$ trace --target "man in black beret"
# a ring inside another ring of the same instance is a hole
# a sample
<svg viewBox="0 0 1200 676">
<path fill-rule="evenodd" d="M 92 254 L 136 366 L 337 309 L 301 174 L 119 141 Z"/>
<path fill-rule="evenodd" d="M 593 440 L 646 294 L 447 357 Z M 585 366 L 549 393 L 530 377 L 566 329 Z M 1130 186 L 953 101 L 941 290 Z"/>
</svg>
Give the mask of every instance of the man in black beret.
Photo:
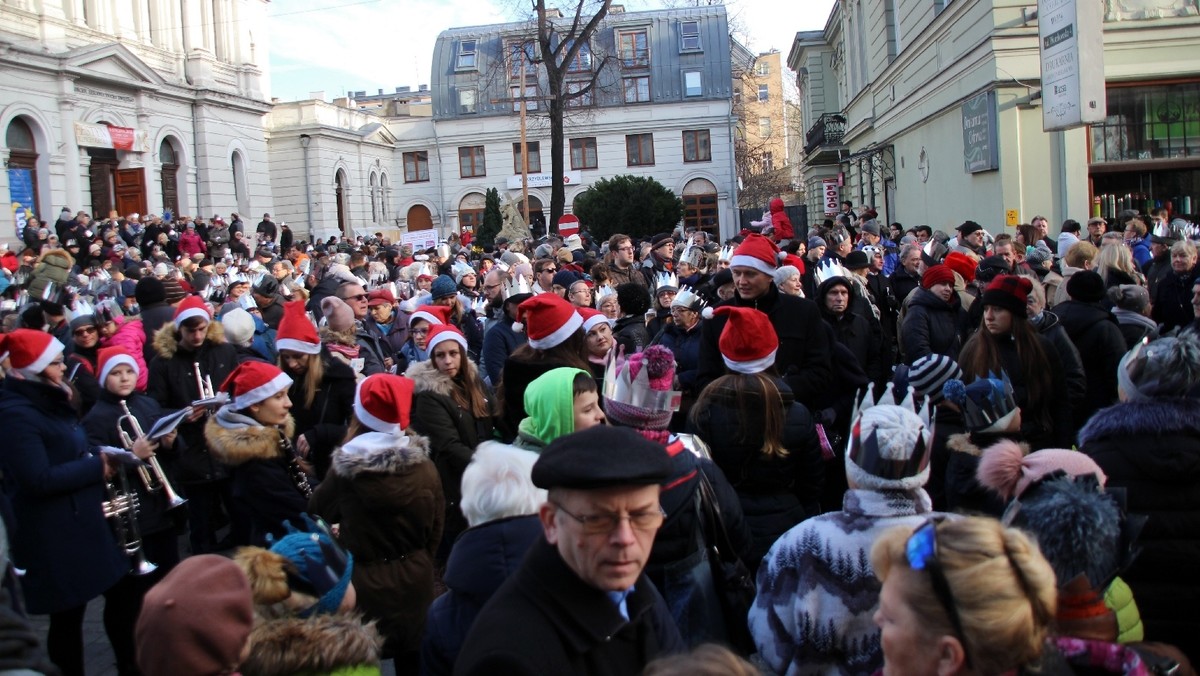
<svg viewBox="0 0 1200 676">
<path fill-rule="evenodd" d="M 983 258 L 988 254 L 984 242 L 984 228 L 979 224 L 973 221 L 968 220 L 956 228 L 958 232 L 957 240 L 959 250 L 971 253 L 975 255 L 979 258 Z"/>
<path fill-rule="evenodd" d="M 664 515 L 659 502 L 660 485 L 670 474 L 671 463 L 663 447 L 645 439 L 631 429 L 600 426 L 559 438 L 544 449 L 532 470 L 533 484 L 550 492 L 539 512 L 545 538 L 535 544 L 516 572 L 499 588 L 474 621 L 455 666 L 455 674 L 637 674 L 654 658 L 683 650 L 685 646 L 659 592 L 642 573 Z"/>
<path fill-rule="evenodd" d="M 651 238 L 651 252 L 643 261 L 643 273 L 647 282 L 646 286 L 651 289 L 656 287 L 658 274 L 674 271 L 674 255 L 676 242 L 670 233 L 658 233 Z"/>
</svg>

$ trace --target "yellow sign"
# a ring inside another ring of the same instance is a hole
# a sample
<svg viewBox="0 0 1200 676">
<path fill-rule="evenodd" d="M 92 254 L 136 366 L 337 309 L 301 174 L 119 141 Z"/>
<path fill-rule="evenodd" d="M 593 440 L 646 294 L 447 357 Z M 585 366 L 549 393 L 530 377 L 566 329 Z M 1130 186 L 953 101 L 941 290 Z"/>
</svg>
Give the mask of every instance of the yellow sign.
<svg viewBox="0 0 1200 676">
<path fill-rule="evenodd" d="M 1016 227 L 1019 223 L 1019 215 L 1018 210 L 1009 209 L 1011 210 L 1006 210 L 1006 225 L 1012 227 Z"/>
</svg>

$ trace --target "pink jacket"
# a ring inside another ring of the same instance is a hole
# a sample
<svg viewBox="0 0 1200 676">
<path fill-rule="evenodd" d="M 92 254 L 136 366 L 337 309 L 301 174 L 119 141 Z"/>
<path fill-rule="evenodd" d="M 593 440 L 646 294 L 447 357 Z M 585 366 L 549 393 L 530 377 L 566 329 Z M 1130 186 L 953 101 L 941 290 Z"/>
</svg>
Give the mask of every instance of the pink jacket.
<svg viewBox="0 0 1200 676">
<path fill-rule="evenodd" d="M 180 253 L 189 256 L 198 253 L 206 253 L 206 246 L 202 238 L 193 230 L 186 230 L 179 235 L 178 248 Z"/>
<path fill-rule="evenodd" d="M 140 320 L 135 320 L 124 317 L 116 317 L 114 320 L 119 329 L 110 337 L 101 342 L 103 347 L 115 346 L 124 348 L 131 354 L 138 365 L 139 373 L 136 386 L 137 391 L 142 392 L 146 390 L 148 379 L 148 367 L 145 361 L 143 349 L 146 338 Z M 100 383 L 102 389 L 104 384 Z"/>
</svg>

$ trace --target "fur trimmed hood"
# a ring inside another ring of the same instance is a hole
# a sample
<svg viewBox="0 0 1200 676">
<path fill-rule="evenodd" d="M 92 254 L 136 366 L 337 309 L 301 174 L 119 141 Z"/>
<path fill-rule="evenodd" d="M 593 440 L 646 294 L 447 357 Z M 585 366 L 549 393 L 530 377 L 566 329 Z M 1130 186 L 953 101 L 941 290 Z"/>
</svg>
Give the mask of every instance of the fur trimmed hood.
<svg viewBox="0 0 1200 676">
<path fill-rule="evenodd" d="M 430 460 L 430 445 L 426 437 L 407 431 L 403 437 L 390 434 L 369 432 L 352 439 L 334 452 L 332 459 L 332 468 L 342 477 L 352 479 L 362 473 L 382 473 L 399 474 L 416 465 Z"/>
<path fill-rule="evenodd" d="M 215 416 L 210 416 L 204 427 L 205 438 L 209 447 L 220 461 L 232 466 L 240 465 L 252 460 L 270 460 L 280 457 L 280 440 L 278 428 L 259 426 L 236 428 L 227 428 L 218 423 Z M 294 420 L 289 416 L 283 430 L 284 434 L 290 439 L 294 433 Z"/>
<path fill-rule="evenodd" d="M 35 262 L 34 267 L 42 263 L 69 270 L 75 265 L 75 260 L 65 248 L 59 249 L 48 249 L 42 252 L 37 258 Z"/>
<path fill-rule="evenodd" d="M 357 345 L 356 329 L 352 328 L 346 331 L 339 332 L 334 330 L 328 326 L 321 326 L 318 331 L 320 340 L 323 344 L 328 343 L 339 344 L 352 347 Z"/>
<path fill-rule="evenodd" d="M 404 375 L 414 381 L 414 393 L 428 392 L 451 398 L 455 383 L 449 377 L 439 371 L 431 358 L 430 360 L 414 363 L 407 369 Z M 478 369 L 470 359 L 465 359 L 467 370 L 467 380 L 477 382 L 482 388 L 482 384 L 479 380 Z"/>
<path fill-rule="evenodd" d="M 1113 437 L 1156 437 L 1175 434 L 1184 434 L 1200 437 L 1200 400 L 1188 398 L 1155 398 L 1146 400 L 1124 402 L 1102 409 L 1092 416 L 1078 434 L 1079 447 L 1084 448 L 1091 442 Z"/>
<path fill-rule="evenodd" d="M 294 674 L 330 674 L 337 671 L 357 667 L 379 668 L 382 639 L 373 622 L 364 624 L 361 618 L 355 615 L 318 615 L 309 619 L 289 618 L 267 621 L 256 627 L 249 637 L 250 655 L 240 668 L 243 673 L 259 676 L 282 676 Z"/>
<path fill-rule="evenodd" d="M 178 339 L 173 321 L 169 321 L 154 333 L 152 345 L 156 353 L 165 359 L 171 359 L 178 350 Z M 208 325 L 205 342 L 215 344 L 222 344 L 226 342 L 223 326 L 220 321 L 211 320 Z"/>
</svg>

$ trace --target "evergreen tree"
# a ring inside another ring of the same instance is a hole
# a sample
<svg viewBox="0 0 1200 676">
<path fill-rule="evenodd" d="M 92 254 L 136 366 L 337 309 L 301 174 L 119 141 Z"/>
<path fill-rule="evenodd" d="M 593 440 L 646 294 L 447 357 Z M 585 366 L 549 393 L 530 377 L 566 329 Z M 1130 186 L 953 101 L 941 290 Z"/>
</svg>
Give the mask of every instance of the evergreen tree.
<svg viewBox="0 0 1200 676">
<path fill-rule="evenodd" d="M 500 233 L 503 223 L 500 208 L 500 199 L 497 188 L 487 188 L 485 195 L 485 208 L 480 226 L 475 234 L 475 243 L 481 246 L 492 246 L 496 237 Z"/>
<path fill-rule="evenodd" d="M 619 175 L 609 179 L 600 179 L 575 199 L 574 213 L 596 241 L 602 241 L 616 233 L 622 233 L 635 238 L 671 231 L 682 219 L 685 210 L 682 200 L 672 192 L 652 178 L 629 175 Z"/>
</svg>

